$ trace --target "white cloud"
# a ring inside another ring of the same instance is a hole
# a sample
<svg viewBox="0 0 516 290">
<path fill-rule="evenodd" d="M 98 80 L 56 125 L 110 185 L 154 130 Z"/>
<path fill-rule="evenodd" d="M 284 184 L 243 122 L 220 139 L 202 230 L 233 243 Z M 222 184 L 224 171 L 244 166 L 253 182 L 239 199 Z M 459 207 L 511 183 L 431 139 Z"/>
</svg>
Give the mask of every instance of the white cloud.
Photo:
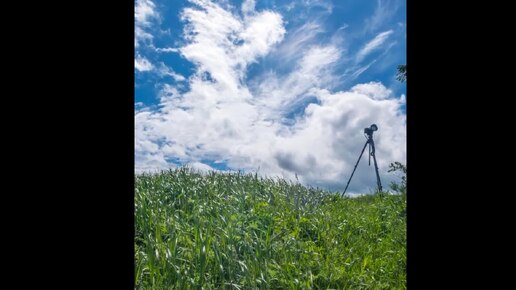
<svg viewBox="0 0 516 290">
<path fill-rule="evenodd" d="M 153 35 L 147 32 L 140 27 L 136 26 L 135 29 L 135 48 L 139 48 L 140 44 L 140 42 L 145 43 L 152 43 L 153 37 Z"/>
<path fill-rule="evenodd" d="M 156 11 L 155 10 L 155 4 L 150 0 L 138 0 L 136 1 L 135 12 L 135 17 L 136 25 L 140 26 L 147 27 L 151 25 L 151 19 L 159 17 Z"/>
<path fill-rule="evenodd" d="M 144 57 L 138 56 L 135 59 L 135 69 L 139 70 L 137 71 L 143 72 L 150 71 L 154 69 L 154 67 L 150 61 Z"/>
<path fill-rule="evenodd" d="M 186 164 L 191 168 L 198 171 L 205 172 L 216 171 L 215 169 L 210 166 L 200 162 L 194 162 Z"/>
<path fill-rule="evenodd" d="M 375 36 L 375 38 L 373 39 L 364 46 L 358 53 L 356 58 L 358 63 L 359 62 L 360 62 L 368 55 L 373 51 L 381 46 L 388 38 L 393 32 L 393 30 L 389 30 L 389 31 L 382 32 Z"/>
<path fill-rule="evenodd" d="M 193 0 L 197 7 L 184 9 L 182 16 L 185 26 L 186 45 L 178 48 L 182 56 L 196 65 L 196 73 L 189 78 L 189 89 L 183 93 L 172 85 L 164 85 L 159 110 L 141 109 L 135 113 L 136 131 L 135 148 L 136 172 L 166 168 L 172 159 L 180 163 L 189 163 L 202 170 L 210 170 L 210 166 L 200 160 L 225 160 L 230 169 L 259 170 L 265 176 L 280 176 L 294 180 L 296 173 L 302 183 L 342 190 L 364 144 L 363 129 L 376 122 L 380 129 L 375 134 L 378 161 L 384 187 L 388 186 L 389 176 L 387 172 L 389 162 L 405 160 L 405 115 L 399 110 L 404 101 L 394 96 L 383 84 L 375 82 L 359 84 L 346 91 L 331 92 L 327 88 L 340 77 L 333 73 L 343 54 L 342 48 L 334 44 L 316 44 L 310 41 L 317 33 L 305 38 L 300 34 L 291 39 L 290 47 L 307 47 L 298 54 L 289 54 L 285 47 L 283 51 L 297 63 L 288 73 L 282 74 L 272 71 L 262 73 L 249 80 L 248 66 L 274 51 L 284 38 L 285 28 L 281 15 L 271 11 L 260 11 L 241 17 L 209 1 Z M 363 159 L 351 183 L 349 192 L 367 192 L 375 186 L 374 168 L 367 168 L 367 155 Z M 286 115 L 296 110 L 304 112 L 295 118 L 287 118 Z M 318 102 L 307 105 L 302 102 L 312 97 Z M 158 65 L 158 72 L 172 73 L 162 67 Z"/>
<path fill-rule="evenodd" d="M 237 98 L 241 97 L 239 89 L 241 85 L 247 66 L 269 52 L 273 45 L 281 41 L 285 32 L 281 16 L 275 12 L 265 11 L 248 17 L 243 20 L 238 16 L 209 1 L 193 0 L 202 9 L 185 8 L 182 14 L 182 18 L 186 23 L 184 30 L 186 39 L 190 41 L 186 46 L 180 48 L 181 55 L 198 66 L 196 79 L 200 80 L 208 74 L 217 83 L 217 89 L 226 90 L 226 98 L 233 96 Z"/>
<path fill-rule="evenodd" d="M 135 48 L 139 48 L 141 43 L 145 43 L 152 46 L 153 35 L 150 32 L 152 25 L 154 21 L 159 21 L 160 17 L 158 12 L 156 11 L 156 7 L 154 3 L 150 0 L 137 0 L 135 7 Z"/>
<path fill-rule="evenodd" d="M 358 84 L 351 88 L 351 91 L 357 93 L 366 95 L 373 99 L 378 100 L 382 100 L 387 98 L 392 92 L 385 87 L 380 83 L 376 82 L 369 82 L 371 83 L 363 84 Z"/>
</svg>

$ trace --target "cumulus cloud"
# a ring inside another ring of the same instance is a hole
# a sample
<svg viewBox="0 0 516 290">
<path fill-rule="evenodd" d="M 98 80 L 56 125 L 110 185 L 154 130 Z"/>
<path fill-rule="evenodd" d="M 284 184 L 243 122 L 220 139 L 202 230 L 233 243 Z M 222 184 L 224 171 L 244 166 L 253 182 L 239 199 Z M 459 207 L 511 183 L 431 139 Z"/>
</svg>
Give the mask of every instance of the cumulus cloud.
<svg viewBox="0 0 516 290">
<path fill-rule="evenodd" d="M 363 84 L 358 84 L 354 86 L 350 91 L 366 95 L 376 100 L 382 100 L 387 98 L 391 93 L 391 91 L 384 87 L 381 83 L 375 82 L 369 82 L 371 83 Z"/>
<path fill-rule="evenodd" d="M 143 72 L 150 71 L 154 69 L 154 67 L 150 61 L 144 57 L 138 55 L 135 59 L 135 69 L 141 72 Z"/>
<path fill-rule="evenodd" d="M 242 15 L 207 0 L 191 0 L 196 6 L 183 9 L 181 17 L 185 24 L 184 32 L 185 44 L 177 49 L 180 54 L 195 65 L 196 71 L 188 80 L 188 88 L 185 92 L 171 85 L 164 85 L 159 110 L 139 106 L 135 114 L 135 166 L 137 172 L 173 167 L 177 164 L 188 163 L 201 170 L 212 169 L 203 160 L 222 160 L 230 169 L 259 170 L 262 175 L 283 177 L 294 180 L 297 176 L 302 183 L 338 190 L 343 189 L 364 144 L 363 129 L 376 122 L 380 129 L 375 135 L 379 165 L 385 188 L 389 180 L 387 172 L 389 162 L 405 160 L 405 115 L 399 111 L 405 100 L 395 96 L 383 84 L 376 82 L 357 84 L 348 90 L 333 92 L 327 89 L 339 77 L 333 72 L 342 57 L 342 49 L 336 44 L 308 43 L 302 35 L 295 36 L 290 44 L 294 48 L 303 43 L 309 44 L 298 56 L 283 48 L 284 53 L 295 63 L 288 72 L 280 74 L 271 69 L 251 77 L 248 72 L 250 66 L 280 48 L 286 32 L 282 16 L 272 11 L 256 11 L 253 1 L 245 1 L 241 9 Z M 367 168 L 367 161 L 363 161 L 348 189 L 351 193 L 369 191 L 375 184 L 374 168 Z M 366 53 L 382 43 L 368 47 Z M 317 25 L 307 24 L 317 30 Z"/>
</svg>

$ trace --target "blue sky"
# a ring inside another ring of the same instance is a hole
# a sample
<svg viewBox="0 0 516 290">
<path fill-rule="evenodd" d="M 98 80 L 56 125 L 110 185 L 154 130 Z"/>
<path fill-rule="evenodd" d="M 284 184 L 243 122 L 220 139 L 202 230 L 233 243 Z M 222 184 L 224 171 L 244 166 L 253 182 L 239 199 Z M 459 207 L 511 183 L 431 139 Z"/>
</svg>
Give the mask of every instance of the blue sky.
<svg viewBox="0 0 516 290">
<path fill-rule="evenodd" d="M 293 180 L 297 176 L 302 183 L 334 190 L 343 190 L 364 143 L 363 129 L 374 122 L 380 127 L 375 137 L 382 182 L 386 185 L 397 177 L 387 173 L 388 163 L 395 161 L 405 162 L 406 148 L 405 98 L 406 85 L 395 80 L 396 65 L 406 63 L 406 1 L 327 1 L 323 0 L 279 1 L 268 0 L 220 1 L 197 0 L 183 1 L 137 0 L 135 5 L 135 168 L 137 172 L 158 170 L 186 164 L 201 170 L 233 170 L 256 171 L 265 176 L 278 176 Z M 365 155 L 347 191 L 367 193 L 375 189 L 374 168 L 368 166 Z"/>
</svg>

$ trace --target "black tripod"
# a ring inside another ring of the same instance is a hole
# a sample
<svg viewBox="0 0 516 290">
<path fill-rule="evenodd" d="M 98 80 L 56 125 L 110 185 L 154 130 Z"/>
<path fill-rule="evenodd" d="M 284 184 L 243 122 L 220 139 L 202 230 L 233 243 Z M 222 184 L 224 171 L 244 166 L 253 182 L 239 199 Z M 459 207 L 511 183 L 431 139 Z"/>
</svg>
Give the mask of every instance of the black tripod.
<svg viewBox="0 0 516 290">
<path fill-rule="evenodd" d="M 342 195 L 343 197 L 346 192 L 347 189 L 356 169 L 361 158 L 364 152 L 368 144 L 369 146 L 369 167 L 371 164 L 371 156 L 373 157 L 375 169 L 377 180 L 378 192 L 382 192 L 382 187 L 379 174 L 378 169 L 375 153 L 375 147 L 373 137 L 373 132 L 378 130 L 378 127 L 374 124 L 373 124 L 368 128 L 364 128 L 364 132 L 367 136 L 366 135 L 367 140 L 363 148 L 356 164 L 350 177 L 348 181 L 345 189 Z"/>
</svg>

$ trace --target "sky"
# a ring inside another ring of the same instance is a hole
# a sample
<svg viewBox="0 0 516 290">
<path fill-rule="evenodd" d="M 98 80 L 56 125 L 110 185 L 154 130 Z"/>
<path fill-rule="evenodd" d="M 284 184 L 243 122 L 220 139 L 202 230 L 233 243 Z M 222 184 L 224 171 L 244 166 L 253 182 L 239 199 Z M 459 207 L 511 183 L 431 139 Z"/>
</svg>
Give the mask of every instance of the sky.
<svg viewBox="0 0 516 290">
<path fill-rule="evenodd" d="M 404 0 L 298 0 L 294 1 L 254 0 L 235 1 L 231 0 L 135 0 L 135 173 L 154 172 L 187 164 L 201 171 L 213 170 L 255 172 L 264 177 L 278 177 L 333 191 L 343 191 L 365 143 L 364 129 L 374 123 L 380 128 L 373 134 L 382 185 L 386 190 L 391 181 L 399 181 L 399 176 L 387 172 L 389 163 L 396 161 L 406 163 L 406 84 L 396 80 L 396 65 L 406 64 L 406 4 Z M 369 166 L 367 148 L 348 187 L 349 194 L 372 193 L 377 186 L 372 158 Z"/>
</svg>

